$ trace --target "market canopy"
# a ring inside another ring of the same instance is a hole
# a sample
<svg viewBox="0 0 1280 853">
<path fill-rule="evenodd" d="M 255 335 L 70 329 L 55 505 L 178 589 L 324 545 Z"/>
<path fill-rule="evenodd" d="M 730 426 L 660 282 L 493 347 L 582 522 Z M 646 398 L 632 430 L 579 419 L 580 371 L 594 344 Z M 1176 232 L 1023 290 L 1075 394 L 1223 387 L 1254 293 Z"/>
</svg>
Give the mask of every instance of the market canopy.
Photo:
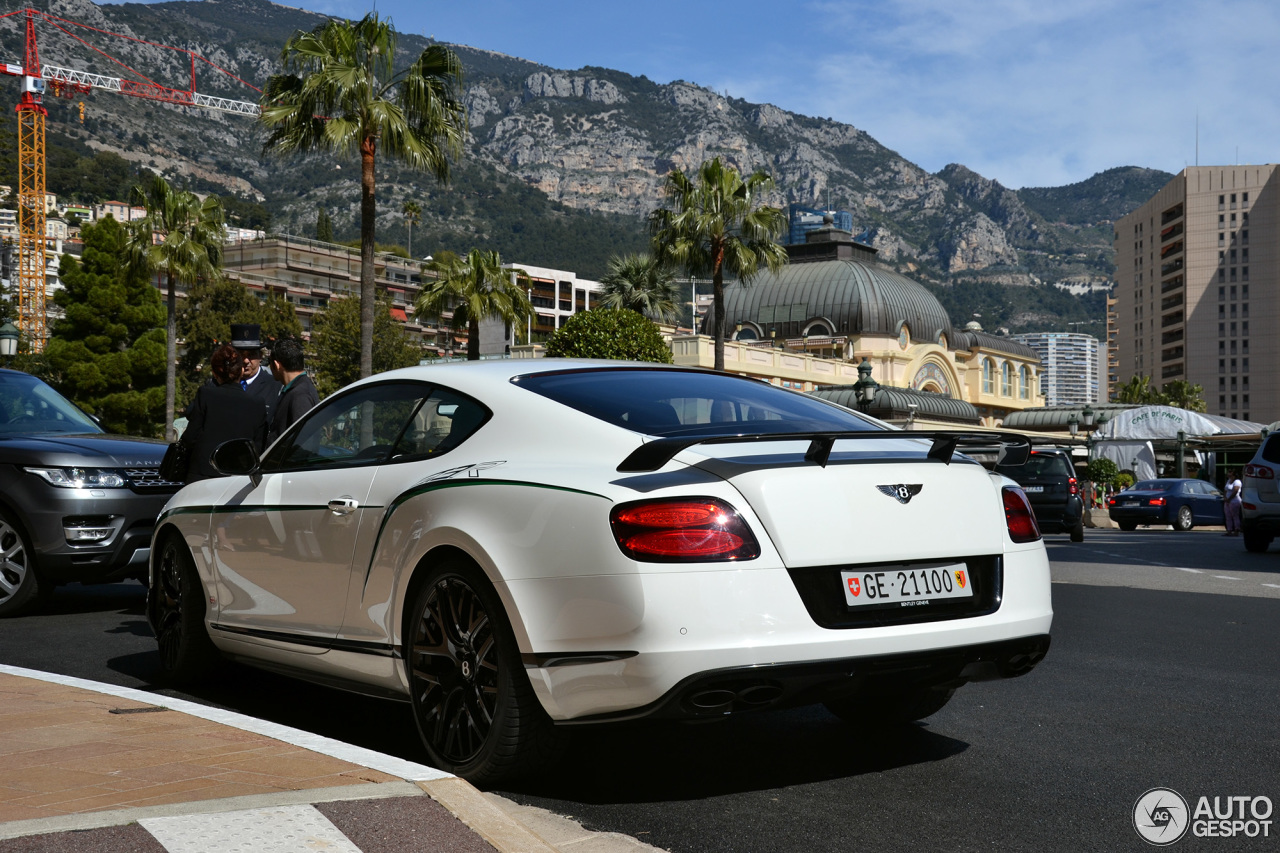
<svg viewBox="0 0 1280 853">
<path fill-rule="evenodd" d="M 1097 429 L 1093 435 L 1094 441 L 1177 439 L 1179 431 L 1186 437 L 1204 437 L 1222 435 L 1257 435 L 1265 428 L 1264 424 L 1195 412 L 1170 406 L 1144 406 L 1114 413 L 1111 418 Z"/>
</svg>

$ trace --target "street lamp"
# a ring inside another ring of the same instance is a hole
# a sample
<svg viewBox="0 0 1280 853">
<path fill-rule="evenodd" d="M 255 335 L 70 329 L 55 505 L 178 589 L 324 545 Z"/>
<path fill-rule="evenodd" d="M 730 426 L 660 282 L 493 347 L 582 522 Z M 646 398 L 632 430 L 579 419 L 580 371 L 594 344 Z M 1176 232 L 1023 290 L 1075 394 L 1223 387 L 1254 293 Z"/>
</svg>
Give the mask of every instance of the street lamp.
<svg viewBox="0 0 1280 853">
<path fill-rule="evenodd" d="M 1084 426 L 1086 433 L 1090 432 L 1094 423 L 1094 411 L 1087 403 L 1085 407 L 1082 411 L 1083 426 Z"/>
<path fill-rule="evenodd" d="M 857 369 L 860 378 L 853 385 L 859 410 L 866 412 L 874 402 L 880 387 L 871 375 L 874 369 L 865 355 Z"/>
<path fill-rule="evenodd" d="M 1068 419 L 1068 427 L 1070 434 L 1073 439 L 1077 436 L 1079 428 L 1079 418 L 1075 413 L 1071 413 Z"/>
<path fill-rule="evenodd" d="M 7 360 L 12 358 L 16 354 L 21 331 L 12 322 L 7 322 L 0 326 L 0 356 L 4 356 Z"/>
</svg>

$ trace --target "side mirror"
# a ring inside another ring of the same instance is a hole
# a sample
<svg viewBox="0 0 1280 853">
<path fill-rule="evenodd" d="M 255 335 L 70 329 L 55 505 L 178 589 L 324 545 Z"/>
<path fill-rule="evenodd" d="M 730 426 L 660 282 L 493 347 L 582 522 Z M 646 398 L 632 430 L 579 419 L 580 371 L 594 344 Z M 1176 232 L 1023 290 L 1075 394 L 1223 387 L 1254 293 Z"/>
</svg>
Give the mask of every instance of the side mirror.
<svg viewBox="0 0 1280 853">
<path fill-rule="evenodd" d="M 250 475 L 256 487 L 260 481 L 259 460 L 257 452 L 252 440 L 241 438 L 227 441 L 219 445 L 214 451 L 211 457 L 212 466 L 222 476 Z"/>
</svg>

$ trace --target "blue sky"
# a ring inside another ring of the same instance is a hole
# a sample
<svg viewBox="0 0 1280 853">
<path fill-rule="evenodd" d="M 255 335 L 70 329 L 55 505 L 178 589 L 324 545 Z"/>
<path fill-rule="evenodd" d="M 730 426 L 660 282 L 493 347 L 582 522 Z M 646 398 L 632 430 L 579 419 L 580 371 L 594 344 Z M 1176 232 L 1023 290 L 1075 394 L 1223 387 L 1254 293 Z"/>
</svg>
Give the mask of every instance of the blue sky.
<svg viewBox="0 0 1280 853">
<path fill-rule="evenodd" d="M 562 69 L 601 65 L 664 82 L 682 78 L 739 97 L 852 124 L 931 172 L 955 161 L 1011 187 L 1066 185 L 1113 166 L 1140 165 L 1175 172 L 1196 162 L 1198 113 L 1200 165 L 1275 162 L 1280 138 L 1280 62 L 1276 61 L 1280 5 L 1272 0 L 1076 0 L 815 0 L 808 2 L 744 0 L 652 0 L 646 3 L 571 0 L 460 2 L 377 0 L 376 11 L 392 18 L 398 29 L 521 57 Z M 287 0 L 287 5 L 357 18 L 374 7 L 372 0 Z"/>
</svg>

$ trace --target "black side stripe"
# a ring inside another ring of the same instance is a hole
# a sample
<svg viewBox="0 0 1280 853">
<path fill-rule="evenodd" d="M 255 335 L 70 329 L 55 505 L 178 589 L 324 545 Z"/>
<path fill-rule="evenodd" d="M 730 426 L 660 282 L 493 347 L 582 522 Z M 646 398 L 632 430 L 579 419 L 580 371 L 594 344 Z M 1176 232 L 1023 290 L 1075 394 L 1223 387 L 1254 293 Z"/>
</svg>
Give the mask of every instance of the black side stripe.
<svg viewBox="0 0 1280 853">
<path fill-rule="evenodd" d="M 255 629 L 214 623 L 210 626 L 220 632 L 316 648 L 400 659 L 401 655 L 400 650 L 388 643 L 350 640 L 341 638 L 318 637 L 284 632 Z"/>
</svg>

